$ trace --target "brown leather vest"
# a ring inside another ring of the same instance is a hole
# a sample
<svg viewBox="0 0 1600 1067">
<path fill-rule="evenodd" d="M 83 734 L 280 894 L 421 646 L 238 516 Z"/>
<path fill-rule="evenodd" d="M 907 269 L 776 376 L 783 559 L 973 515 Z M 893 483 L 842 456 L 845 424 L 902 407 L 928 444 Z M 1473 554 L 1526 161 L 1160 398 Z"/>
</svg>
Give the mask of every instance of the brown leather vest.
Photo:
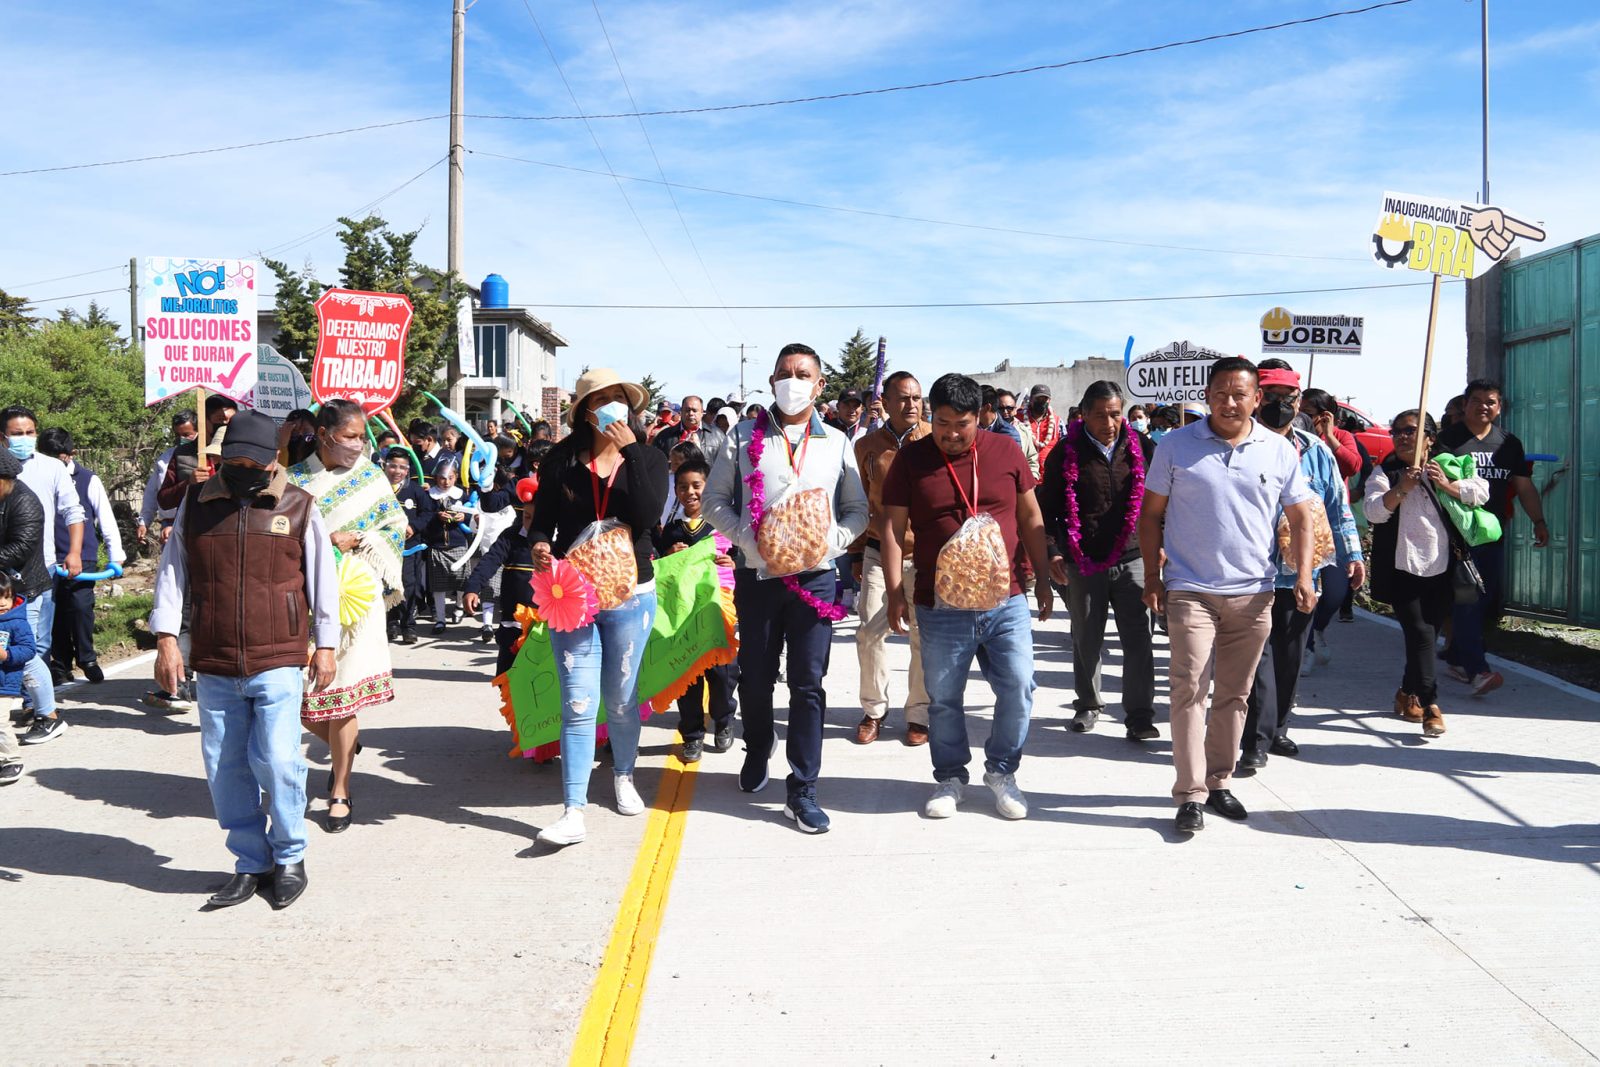
<svg viewBox="0 0 1600 1067">
<path fill-rule="evenodd" d="M 218 478 L 190 488 L 186 499 L 184 537 L 187 551 L 191 609 L 191 667 L 198 673 L 242 677 L 285 666 L 303 667 L 308 663 L 310 642 L 309 608 L 304 569 L 304 537 L 315 499 L 303 489 L 288 485 L 280 467 L 272 486 L 247 501 L 229 496 Z"/>
</svg>

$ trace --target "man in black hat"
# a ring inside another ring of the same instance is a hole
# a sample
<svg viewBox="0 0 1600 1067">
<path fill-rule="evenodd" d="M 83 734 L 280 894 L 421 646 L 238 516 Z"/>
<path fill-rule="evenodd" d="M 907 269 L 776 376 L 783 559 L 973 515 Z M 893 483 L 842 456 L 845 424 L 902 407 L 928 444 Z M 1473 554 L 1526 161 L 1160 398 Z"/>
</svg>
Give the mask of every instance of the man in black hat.
<svg viewBox="0 0 1600 1067">
<path fill-rule="evenodd" d="M 334 675 L 339 628 L 337 579 L 331 541 L 312 495 L 290 484 L 277 460 L 277 428 L 271 417 L 249 410 L 232 419 L 215 476 L 190 486 L 179 508 L 159 569 L 150 628 L 157 638 L 156 682 L 175 692 L 185 671 L 178 640 L 185 594 L 193 590 L 190 660 L 195 671 L 204 764 L 216 814 L 235 859 L 235 874 L 207 903 L 218 908 L 242 903 L 268 884 L 275 908 L 288 907 L 305 890 L 305 764 L 302 753 L 300 711 L 308 674 L 313 693 L 328 687 Z"/>
<path fill-rule="evenodd" d="M 861 392 L 853 387 L 842 391 L 835 404 L 835 412 L 831 423 L 843 432 L 852 444 L 867 433 L 868 427 L 863 418 L 864 402 Z"/>
</svg>

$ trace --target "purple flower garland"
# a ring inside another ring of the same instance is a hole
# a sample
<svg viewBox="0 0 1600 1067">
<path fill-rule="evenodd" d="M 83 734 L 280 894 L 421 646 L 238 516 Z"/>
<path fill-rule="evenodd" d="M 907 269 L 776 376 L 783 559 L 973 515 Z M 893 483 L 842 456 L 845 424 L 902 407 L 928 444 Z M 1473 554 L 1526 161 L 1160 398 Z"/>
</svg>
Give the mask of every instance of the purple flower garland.
<svg viewBox="0 0 1600 1067">
<path fill-rule="evenodd" d="M 1146 473 L 1144 457 L 1136 434 L 1129 426 L 1125 430 L 1127 439 L 1132 487 L 1122 527 L 1108 555 L 1098 561 L 1085 556 L 1081 547 L 1081 525 L 1075 490 L 1079 477 L 1078 446 L 1085 434 L 1083 421 L 1079 418 L 1069 425 L 1065 438 L 1065 508 L 1067 532 L 1067 546 L 1074 568 L 1084 576 L 1102 572 L 1114 566 L 1135 534 L 1141 506 Z"/>
<path fill-rule="evenodd" d="M 765 511 L 764 475 L 759 466 L 763 454 L 767 420 L 771 416 L 763 409 L 762 416 L 754 421 L 748 455 L 752 470 L 744 479 L 749 491 L 750 524 L 753 537 L 758 537 Z M 781 579 L 787 589 L 795 595 L 825 621 L 836 622 L 843 619 L 848 612 L 843 605 L 825 602 L 800 586 L 797 576 L 789 575 Z"/>
</svg>

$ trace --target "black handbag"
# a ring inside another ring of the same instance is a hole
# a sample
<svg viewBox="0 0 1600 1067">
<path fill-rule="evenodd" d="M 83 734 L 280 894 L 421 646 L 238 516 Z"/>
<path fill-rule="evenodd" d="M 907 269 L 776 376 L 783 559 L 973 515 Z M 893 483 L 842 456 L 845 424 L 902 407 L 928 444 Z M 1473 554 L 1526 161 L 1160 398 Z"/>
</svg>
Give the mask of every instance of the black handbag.
<svg viewBox="0 0 1600 1067">
<path fill-rule="evenodd" d="M 1431 484 L 1427 486 L 1428 494 L 1447 531 L 1451 557 L 1451 562 L 1449 567 L 1454 603 L 1463 606 L 1474 604 L 1487 595 L 1487 589 L 1480 572 L 1470 553 L 1470 549 L 1463 536 L 1450 519 L 1435 494 L 1435 489 Z"/>
</svg>

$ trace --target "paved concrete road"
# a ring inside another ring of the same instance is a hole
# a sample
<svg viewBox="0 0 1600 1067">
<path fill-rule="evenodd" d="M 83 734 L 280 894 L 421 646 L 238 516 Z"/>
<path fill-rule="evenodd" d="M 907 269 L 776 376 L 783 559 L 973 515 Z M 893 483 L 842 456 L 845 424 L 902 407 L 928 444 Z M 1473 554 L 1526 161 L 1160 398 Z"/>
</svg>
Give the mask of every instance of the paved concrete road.
<svg viewBox="0 0 1600 1067">
<path fill-rule="evenodd" d="M 902 747 L 898 711 L 892 736 L 865 750 L 847 740 L 858 717 L 850 627 L 836 638 L 821 801 L 835 815 L 832 834 L 805 838 L 780 819 L 781 784 L 752 799 L 734 789 L 740 752 L 706 755 L 635 1042 L 634 1063 L 1145 1063 L 1185 1054 L 1246 1062 L 1587 1062 L 1600 1047 L 1600 964 L 1594 949 L 1600 890 L 1600 704 L 1517 675 L 1486 701 L 1446 682 L 1447 737 L 1431 742 L 1387 712 L 1399 666 L 1398 632 L 1363 621 L 1333 628 L 1336 662 L 1303 683 L 1299 760 L 1278 759 L 1235 790 L 1253 814 L 1243 825 L 1215 818 L 1189 842 L 1170 833 L 1170 743 L 1130 744 L 1112 722 L 1087 735 L 1068 734 L 1070 675 L 1060 622 L 1041 628 L 1039 701 L 1020 781 L 1034 808 L 1027 822 L 1003 822 L 980 785 L 954 820 L 932 823 L 918 814 L 931 785 L 926 750 Z M 27 750 L 29 777 L 0 793 L 0 898 L 8 902 L 5 1058 L 9 1062 L 564 1062 L 645 824 L 611 814 L 606 768 L 596 772 L 588 842 L 558 854 L 531 847 L 536 828 L 559 813 L 558 769 L 503 758 L 508 741 L 486 680 L 492 656 L 460 639 L 397 650 L 402 699 L 363 717 L 366 750 L 357 762 L 355 827 L 335 838 L 313 828 L 308 895 L 283 914 L 261 901 L 210 915 L 197 909 L 230 865 L 201 776 L 194 716 L 164 718 L 136 707 L 142 671 L 72 692 L 64 707 L 74 726 L 54 744 Z M 639 785 L 649 799 L 673 735 L 670 714 L 646 724 Z M 973 742 L 987 734 L 988 691 L 973 679 Z M 324 808 L 325 755 L 313 749 L 313 819 Z"/>
</svg>

